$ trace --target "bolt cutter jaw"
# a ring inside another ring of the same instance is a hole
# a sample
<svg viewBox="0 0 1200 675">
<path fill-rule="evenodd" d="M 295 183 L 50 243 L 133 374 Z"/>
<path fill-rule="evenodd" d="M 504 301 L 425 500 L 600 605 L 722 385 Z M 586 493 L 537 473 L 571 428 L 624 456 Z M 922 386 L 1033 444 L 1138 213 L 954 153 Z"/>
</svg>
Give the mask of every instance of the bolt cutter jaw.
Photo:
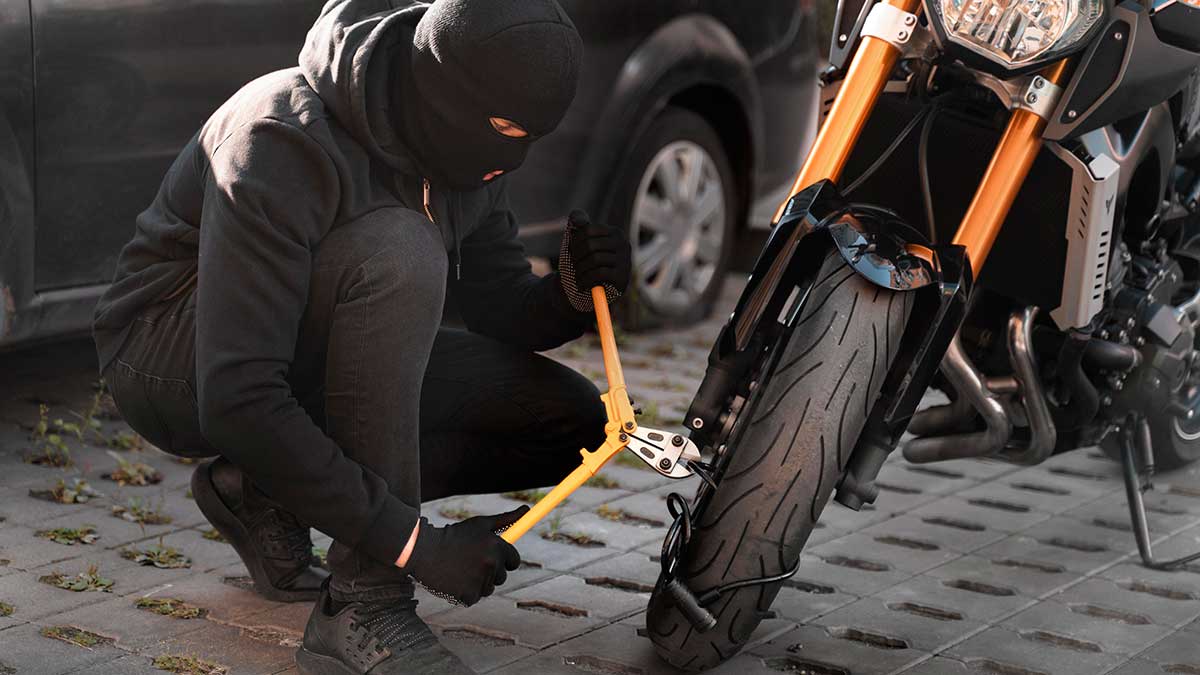
<svg viewBox="0 0 1200 675">
<path fill-rule="evenodd" d="M 692 476 L 695 472 L 687 465 L 687 460 L 699 461 L 701 457 L 699 450 L 691 440 L 682 435 L 641 426 L 629 438 L 626 448 L 651 468 L 662 475 L 674 479 L 682 479 Z"/>
</svg>

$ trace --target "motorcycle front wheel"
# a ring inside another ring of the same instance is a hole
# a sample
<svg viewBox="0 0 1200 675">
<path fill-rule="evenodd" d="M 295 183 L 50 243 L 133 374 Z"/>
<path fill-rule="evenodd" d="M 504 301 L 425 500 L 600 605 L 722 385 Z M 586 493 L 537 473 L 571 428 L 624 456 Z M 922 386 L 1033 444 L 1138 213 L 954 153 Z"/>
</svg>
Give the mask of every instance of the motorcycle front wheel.
<svg viewBox="0 0 1200 675">
<path fill-rule="evenodd" d="M 911 312 L 912 296 L 877 287 L 856 274 L 836 252 L 828 253 L 801 313 L 771 373 L 760 374 L 760 383 L 740 415 L 725 452 L 732 453 L 717 490 L 695 524 L 692 537 L 679 558 L 676 577 L 698 595 L 726 583 L 784 573 L 795 564 L 846 465 L 895 355 Z M 724 593 L 707 607 L 717 620 L 715 628 L 698 633 L 662 590 L 664 581 L 661 577 L 648 605 L 647 631 L 660 656 L 676 668 L 695 671 L 710 668 L 737 654 L 767 613 L 783 582 L 747 586 Z"/>
</svg>

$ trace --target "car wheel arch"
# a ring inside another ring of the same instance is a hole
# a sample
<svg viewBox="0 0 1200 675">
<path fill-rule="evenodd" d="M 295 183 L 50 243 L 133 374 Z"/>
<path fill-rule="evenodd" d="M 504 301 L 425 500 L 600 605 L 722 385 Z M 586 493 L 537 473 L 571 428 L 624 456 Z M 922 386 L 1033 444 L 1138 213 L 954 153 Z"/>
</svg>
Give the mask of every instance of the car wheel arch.
<svg viewBox="0 0 1200 675">
<path fill-rule="evenodd" d="M 702 116 L 713 125 L 738 169 L 748 168 L 751 175 L 761 154 L 763 128 L 761 98 L 751 59 L 728 28 L 707 14 L 688 14 L 669 21 L 645 39 L 627 58 L 613 86 L 611 96 L 592 127 L 598 131 L 585 152 L 572 195 L 572 203 L 585 205 L 604 219 L 609 219 L 617 187 L 615 178 L 627 167 L 628 153 L 664 109 L 676 104 Z M 747 210 L 754 187 L 752 178 L 737 188 Z M 730 129 L 725 123 L 735 119 L 740 124 Z"/>
</svg>

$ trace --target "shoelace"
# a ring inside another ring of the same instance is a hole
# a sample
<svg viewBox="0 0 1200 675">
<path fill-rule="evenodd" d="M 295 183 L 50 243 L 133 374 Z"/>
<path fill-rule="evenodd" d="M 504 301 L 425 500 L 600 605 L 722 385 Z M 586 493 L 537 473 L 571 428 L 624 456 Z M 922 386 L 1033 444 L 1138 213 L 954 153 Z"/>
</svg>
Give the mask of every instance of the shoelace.
<svg viewBox="0 0 1200 675">
<path fill-rule="evenodd" d="M 434 635 L 415 613 L 416 600 L 399 600 L 394 602 L 366 603 L 356 610 L 356 619 L 353 628 L 361 627 L 363 632 L 357 646 L 358 651 L 365 650 L 372 638 L 377 640 L 376 651 L 382 651 L 382 647 L 389 647 L 396 651 L 406 650 L 425 642 L 437 640 Z"/>
<path fill-rule="evenodd" d="M 265 535 L 272 541 L 282 541 L 295 560 L 309 563 L 313 556 L 309 530 L 305 528 L 293 517 L 289 514 L 282 513 L 276 509 L 270 509 L 266 515 L 265 528 Z"/>
</svg>

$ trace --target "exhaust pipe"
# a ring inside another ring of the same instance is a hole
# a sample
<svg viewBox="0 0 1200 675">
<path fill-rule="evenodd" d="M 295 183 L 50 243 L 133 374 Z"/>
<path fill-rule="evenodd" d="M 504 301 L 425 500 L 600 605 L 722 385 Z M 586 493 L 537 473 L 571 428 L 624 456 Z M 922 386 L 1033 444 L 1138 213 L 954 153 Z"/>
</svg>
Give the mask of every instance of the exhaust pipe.
<svg viewBox="0 0 1200 675">
<path fill-rule="evenodd" d="M 909 441 L 904 447 L 903 454 L 908 461 L 915 463 L 927 463 L 962 458 L 991 456 L 1001 451 L 1012 435 L 1012 423 L 999 398 L 988 389 L 985 378 L 973 365 L 962 346 L 960 337 L 956 334 L 941 365 L 941 371 L 959 396 L 973 410 L 983 417 L 985 430 L 978 432 L 916 438 Z M 935 413 L 935 419 L 949 418 L 953 411 Z M 939 408 L 954 408 L 953 404 Z"/>
<path fill-rule="evenodd" d="M 1023 405 L 1030 431 L 1030 438 L 1027 446 L 1010 448 L 1004 452 L 1005 459 L 1014 463 L 1032 465 L 1041 463 L 1052 454 L 1056 444 L 1056 429 L 1050 413 L 1032 349 L 1032 327 L 1038 311 L 1037 307 L 1031 306 L 1012 315 L 1009 321 L 1007 330 L 1009 357 L 1019 388 L 1020 399 Z"/>
</svg>

